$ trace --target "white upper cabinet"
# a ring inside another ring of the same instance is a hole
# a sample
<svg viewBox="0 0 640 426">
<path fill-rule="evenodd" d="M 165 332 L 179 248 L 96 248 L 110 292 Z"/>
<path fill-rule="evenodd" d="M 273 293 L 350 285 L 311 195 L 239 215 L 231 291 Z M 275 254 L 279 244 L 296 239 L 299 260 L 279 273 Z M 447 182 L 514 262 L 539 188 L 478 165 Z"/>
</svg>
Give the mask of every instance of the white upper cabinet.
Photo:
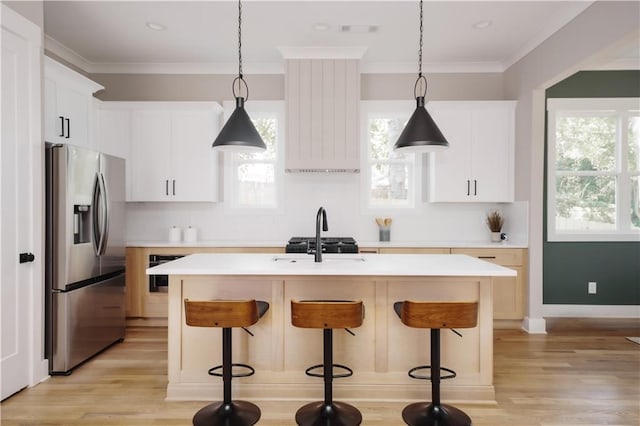
<svg viewBox="0 0 640 426">
<path fill-rule="evenodd" d="M 428 154 L 426 161 L 428 169 L 428 199 L 432 202 L 512 202 L 514 198 L 514 139 L 515 101 L 433 101 L 426 107 L 449 143 L 449 149 Z"/>
<path fill-rule="evenodd" d="M 96 146 L 90 128 L 92 119 L 93 93 L 103 89 L 103 87 L 80 74 L 45 56 L 44 63 L 44 113 L 45 141 L 55 143 L 67 143 L 92 148 Z"/>
<path fill-rule="evenodd" d="M 161 201 L 208 202 L 217 201 L 218 195 L 217 170 L 218 158 L 211 146 L 218 132 L 222 109 L 219 104 L 208 102 L 99 102 L 96 121 L 98 148 L 103 152 L 127 159 L 127 201 Z"/>
<path fill-rule="evenodd" d="M 285 90 L 287 131 L 285 169 L 291 171 L 358 171 L 360 166 L 359 149 L 359 120 L 360 86 L 359 63 L 358 59 L 287 59 Z"/>
<path fill-rule="evenodd" d="M 217 175 L 217 155 L 211 147 L 218 131 L 221 107 L 214 103 L 147 103 L 143 105 L 136 103 L 131 114 L 131 182 L 130 201 L 173 201 L 206 202 L 217 201 L 218 194 Z"/>
<path fill-rule="evenodd" d="M 103 153 L 126 159 L 126 187 L 127 199 L 130 199 L 131 187 L 131 179 L 132 175 L 130 158 L 131 134 L 131 111 L 127 103 L 113 102 L 103 102 L 98 100 L 94 100 L 94 139 L 96 142 L 96 149 Z"/>
</svg>

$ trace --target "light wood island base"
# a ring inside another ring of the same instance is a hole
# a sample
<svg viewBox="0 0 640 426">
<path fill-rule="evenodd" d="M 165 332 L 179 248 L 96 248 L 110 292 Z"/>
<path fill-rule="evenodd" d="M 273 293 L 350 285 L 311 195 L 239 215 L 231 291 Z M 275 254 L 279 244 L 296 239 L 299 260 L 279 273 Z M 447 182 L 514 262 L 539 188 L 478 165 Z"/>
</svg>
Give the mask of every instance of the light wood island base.
<svg viewBox="0 0 640 426">
<path fill-rule="evenodd" d="M 492 276 L 369 276 L 296 275 L 278 276 L 255 275 L 170 275 L 168 331 L 168 375 L 167 400 L 196 400 L 209 401 L 223 398 L 221 379 L 207 375 L 207 369 L 221 363 L 220 333 L 218 329 L 186 327 L 183 300 L 240 299 L 252 298 L 268 301 L 271 309 L 252 329 L 253 337 L 239 328 L 233 330 L 233 361 L 250 364 L 256 369 L 255 376 L 233 380 L 234 398 L 253 401 L 284 400 L 309 401 L 322 399 L 322 380 L 305 376 L 305 368 L 322 362 L 322 330 L 301 330 L 291 326 L 290 299 L 360 299 L 366 307 L 363 326 L 353 330 L 355 336 L 336 330 L 334 334 L 334 362 L 347 365 L 355 371 L 353 377 L 334 380 L 334 399 L 347 401 L 417 401 L 430 399 L 430 381 L 410 379 L 406 372 L 414 366 L 429 364 L 429 330 L 410 329 L 402 324 L 393 311 L 393 302 L 404 300 L 479 301 L 478 327 L 461 330 L 462 339 L 447 329 L 442 331 L 442 365 L 457 371 L 457 378 L 442 381 L 442 398 L 449 403 L 470 403 L 495 404 L 495 392 L 493 382 L 493 331 Z"/>
</svg>

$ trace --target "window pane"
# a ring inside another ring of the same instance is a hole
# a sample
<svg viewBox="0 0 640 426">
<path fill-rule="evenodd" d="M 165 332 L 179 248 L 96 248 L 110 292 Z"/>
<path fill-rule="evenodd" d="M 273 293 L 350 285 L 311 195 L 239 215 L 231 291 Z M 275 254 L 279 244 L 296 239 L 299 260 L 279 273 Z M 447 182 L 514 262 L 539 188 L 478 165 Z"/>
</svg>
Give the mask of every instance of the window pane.
<svg viewBox="0 0 640 426">
<path fill-rule="evenodd" d="M 371 118 L 368 123 L 369 133 L 369 159 L 374 160 L 403 159 L 412 154 L 404 154 L 393 151 L 393 146 L 398 138 L 404 127 L 407 119 L 391 118 Z"/>
<path fill-rule="evenodd" d="M 277 132 L 277 118 L 273 117 L 267 117 L 263 118 L 255 118 L 251 120 L 262 138 L 267 148 L 264 152 L 242 153 L 237 153 L 237 158 L 243 160 L 249 160 L 253 159 L 260 160 L 274 160 L 276 157 L 276 150 L 277 148 L 276 143 L 278 135 Z"/>
<path fill-rule="evenodd" d="M 371 165 L 371 205 L 398 206 L 406 205 L 409 201 L 409 179 L 410 173 L 409 166 L 405 164 L 391 164 L 377 163 Z"/>
<path fill-rule="evenodd" d="M 629 119 L 628 140 L 629 144 L 628 151 L 629 149 L 629 157 L 628 161 L 629 167 L 629 171 L 633 171 L 637 172 L 640 171 L 640 116 L 630 116 Z"/>
<path fill-rule="evenodd" d="M 564 116 L 558 118 L 556 129 L 556 169 L 564 171 L 611 171 L 615 169 L 615 155 L 617 118 L 613 116 Z"/>
<path fill-rule="evenodd" d="M 556 179 L 556 229 L 564 231 L 583 230 L 615 230 L 616 207 L 615 202 L 615 177 L 589 176 L 563 176 Z"/>
<path fill-rule="evenodd" d="M 633 229 L 640 229 L 640 178 L 637 176 L 631 178 L 631 225 Z"/>
<path fill-rule="evenodd" d="M 237 204 L 241 206 L 258 207 L 274 207 L 276 203 L 276 199 L 275 172 L 273 164 L 263 164 L 245 163 L 238 165 L 237 170 Z"/>
</svg>

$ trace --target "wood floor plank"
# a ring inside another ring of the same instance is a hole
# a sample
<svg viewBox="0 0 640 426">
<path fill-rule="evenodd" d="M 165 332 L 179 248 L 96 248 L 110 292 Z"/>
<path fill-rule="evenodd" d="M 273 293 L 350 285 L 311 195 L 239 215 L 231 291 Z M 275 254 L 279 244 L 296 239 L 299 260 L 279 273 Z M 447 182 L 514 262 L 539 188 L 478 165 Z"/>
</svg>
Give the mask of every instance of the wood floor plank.
<svg viewBox="0 0 640 426">
<path fill-rule="evenodd" d="M 625 336 L 640 336 L 640 320 L 602 320 L 550 319 L 548 323 L 548 335 L 529 335 L 521 331 L 504 329 L 495 330 L 494 344 L 496 405 L 455 404 L 472 417 L 474 426 L 572 426 L 606 425 L 640 426 L 640 345 L 626 340 Z M 206 404 L 200 401 L 170 402 L 164 400 L 167 382 L 166 327 L 128 327 L 126 341 L 114 346 L 78 368 L 69 377 L 53 377 L 38 386 L 23 390 L 0 404 L 1 426 L 83 426 L 90 425 L 113 426 L 190 426 L 193 414 Z M 382 426 L 402 426 L 401 412 L 406 402 L 371 402 L 349 401 L 363 412 L 363 425 Z M 259 425 L 272 426 L 295 425 L 294 414 L 304 401 L 256 401 L 263 413 Z M 318 382 L 318 398 L 322 396 L 322 383 Z"/>
</svg>

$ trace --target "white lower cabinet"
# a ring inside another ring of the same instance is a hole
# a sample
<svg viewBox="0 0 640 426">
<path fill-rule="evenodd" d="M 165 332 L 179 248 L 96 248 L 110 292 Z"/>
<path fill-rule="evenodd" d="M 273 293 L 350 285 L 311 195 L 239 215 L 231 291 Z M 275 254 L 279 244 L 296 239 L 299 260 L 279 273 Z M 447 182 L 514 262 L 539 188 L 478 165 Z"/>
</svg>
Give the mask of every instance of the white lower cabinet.
<svg viewBox="0 0 640 426">
<path fill-rule="evenodd" d="M 101 129 L 99 139 L 105 147 L 101 150 L 110 152 L 106 146 L 111 145 L 111 151 L 126 152 L 128 163 L 128 190 L 127 201 L 148 202 L 168 201 L 185 202 L 216 202 L 218 197 L 217 170 L 217 155 L 211 147 L 218 132 L 221 109 L 218 103 L 202 102 L 103 102 L 98 117 L 98 122 Z M 106 139 L 112 137 L 120 139 L 128 138 L 128 149 L 123 148 L 121 141 L 110 142 Z"/>
<path fill-rule="evenodd" d="M 450 143 L 448 149 L 429 154 L 426 158 L 429 176 L 428 189 L 428 199 L 432 202 L 512 202 L 514 198 L 514 139 L 515 101 L 435 101 L 428 104 L 427 108 L 440 129 Z"/>
</svg>

